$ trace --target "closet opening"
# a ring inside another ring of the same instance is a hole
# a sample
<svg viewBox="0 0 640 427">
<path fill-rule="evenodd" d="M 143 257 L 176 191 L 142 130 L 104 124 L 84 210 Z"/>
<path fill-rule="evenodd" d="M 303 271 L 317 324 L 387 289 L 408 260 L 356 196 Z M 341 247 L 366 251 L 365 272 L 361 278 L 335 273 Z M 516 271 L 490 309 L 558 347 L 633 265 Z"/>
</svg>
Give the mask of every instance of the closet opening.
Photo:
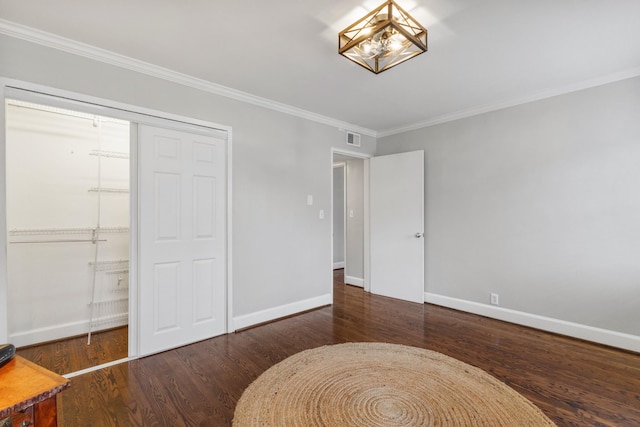
<svg viewBox="0 0 640 427">
<path fill-rule="evenodd" d="M 130 165 L 131 125 L 128 121 L 17 100 L 6 99 L 6 174 L 8 338 L 18 349 L 18 354 L 60 374 L 66 374 L 128 357 L 129 262 L 130 240 Z"/>
</svg>

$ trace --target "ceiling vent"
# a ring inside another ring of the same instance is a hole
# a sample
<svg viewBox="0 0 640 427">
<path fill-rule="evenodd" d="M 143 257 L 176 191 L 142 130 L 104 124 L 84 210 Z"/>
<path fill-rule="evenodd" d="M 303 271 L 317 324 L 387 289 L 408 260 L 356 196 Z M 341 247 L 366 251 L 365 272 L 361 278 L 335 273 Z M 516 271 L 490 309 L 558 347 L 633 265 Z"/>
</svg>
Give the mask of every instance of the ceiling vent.
<svg viewBox="0 0 640 427">
<path fill-rule="evenodd" d="M 357 133 L 346 131 L 346 144 L 352 146 L 356 147 L 360 147 L 361 143 L 361 135 Z"/>
</svg>

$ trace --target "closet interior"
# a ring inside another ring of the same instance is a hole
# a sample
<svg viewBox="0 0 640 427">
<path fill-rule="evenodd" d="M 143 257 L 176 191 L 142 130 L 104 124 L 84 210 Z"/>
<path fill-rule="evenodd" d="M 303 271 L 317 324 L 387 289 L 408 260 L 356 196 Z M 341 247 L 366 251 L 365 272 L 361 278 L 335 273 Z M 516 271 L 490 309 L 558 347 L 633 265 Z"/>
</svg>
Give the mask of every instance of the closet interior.
<svg viewBox="0 0 640 427">
<path fill-rule="evenodd" d="M 91 345 L 92 335 L 100 331 L 126 326 L 128 322 L 129 276 L 129 241 L 130 122 L 15 100 L 6 101 L 7 260 L 9 338 L 18 348 L 85 334 L 87 344 Z"/>
</svg>

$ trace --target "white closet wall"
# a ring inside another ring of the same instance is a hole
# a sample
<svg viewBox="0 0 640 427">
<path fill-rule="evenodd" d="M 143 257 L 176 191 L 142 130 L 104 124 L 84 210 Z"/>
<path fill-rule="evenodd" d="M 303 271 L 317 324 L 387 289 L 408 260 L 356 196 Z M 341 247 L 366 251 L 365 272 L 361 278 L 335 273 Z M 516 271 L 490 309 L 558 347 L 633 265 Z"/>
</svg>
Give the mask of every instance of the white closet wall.
<svg viewBox="0 0 640 427">
<path fill-rule="evenodd" d="M 129 122 L 55 109 L 41 109 L 33 105 L 11 101 L 7 107 L 7 193 L 9 338 L 17 347 L 89 332 L 92 299 L 94 300 L 92 331 L 127 324 L 128 291 L 129 203 Z"/>
</svg>

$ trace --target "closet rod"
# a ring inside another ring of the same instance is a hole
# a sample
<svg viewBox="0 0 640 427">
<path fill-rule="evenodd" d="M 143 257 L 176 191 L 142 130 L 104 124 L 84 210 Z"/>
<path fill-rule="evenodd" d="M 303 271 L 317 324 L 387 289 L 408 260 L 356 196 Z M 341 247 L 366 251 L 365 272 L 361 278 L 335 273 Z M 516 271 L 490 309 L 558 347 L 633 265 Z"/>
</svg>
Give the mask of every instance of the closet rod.
<svg viewBox="0 0 640 427">
<path fill-rule="evenodd" d="M 38 243 L 36 244 L 43 243 L 73 243 L 90 242 L 94 243 L 97 241 L 102 242 L 106 242 L 106 239 L 101 239 L 97 240 L 93 239 L 62 239 L 58 240 L 44 240 L 22 241 L 12 241 L 8 243 L 15 244 L 25 244 Z"/>
<path fill-rule="evenodd" d="M 31 229 L 12 229 L 7 233 L 11 236 L 40 235 L 57 235 L 80 234 L 91 234 L 97 231 L 101 233 L 125 233 L 129 232 L 129 227 L 101 227 L 97 230 L 95 227 L 81 227 L 77 228 L 53 228 Z"/>
</svg>

